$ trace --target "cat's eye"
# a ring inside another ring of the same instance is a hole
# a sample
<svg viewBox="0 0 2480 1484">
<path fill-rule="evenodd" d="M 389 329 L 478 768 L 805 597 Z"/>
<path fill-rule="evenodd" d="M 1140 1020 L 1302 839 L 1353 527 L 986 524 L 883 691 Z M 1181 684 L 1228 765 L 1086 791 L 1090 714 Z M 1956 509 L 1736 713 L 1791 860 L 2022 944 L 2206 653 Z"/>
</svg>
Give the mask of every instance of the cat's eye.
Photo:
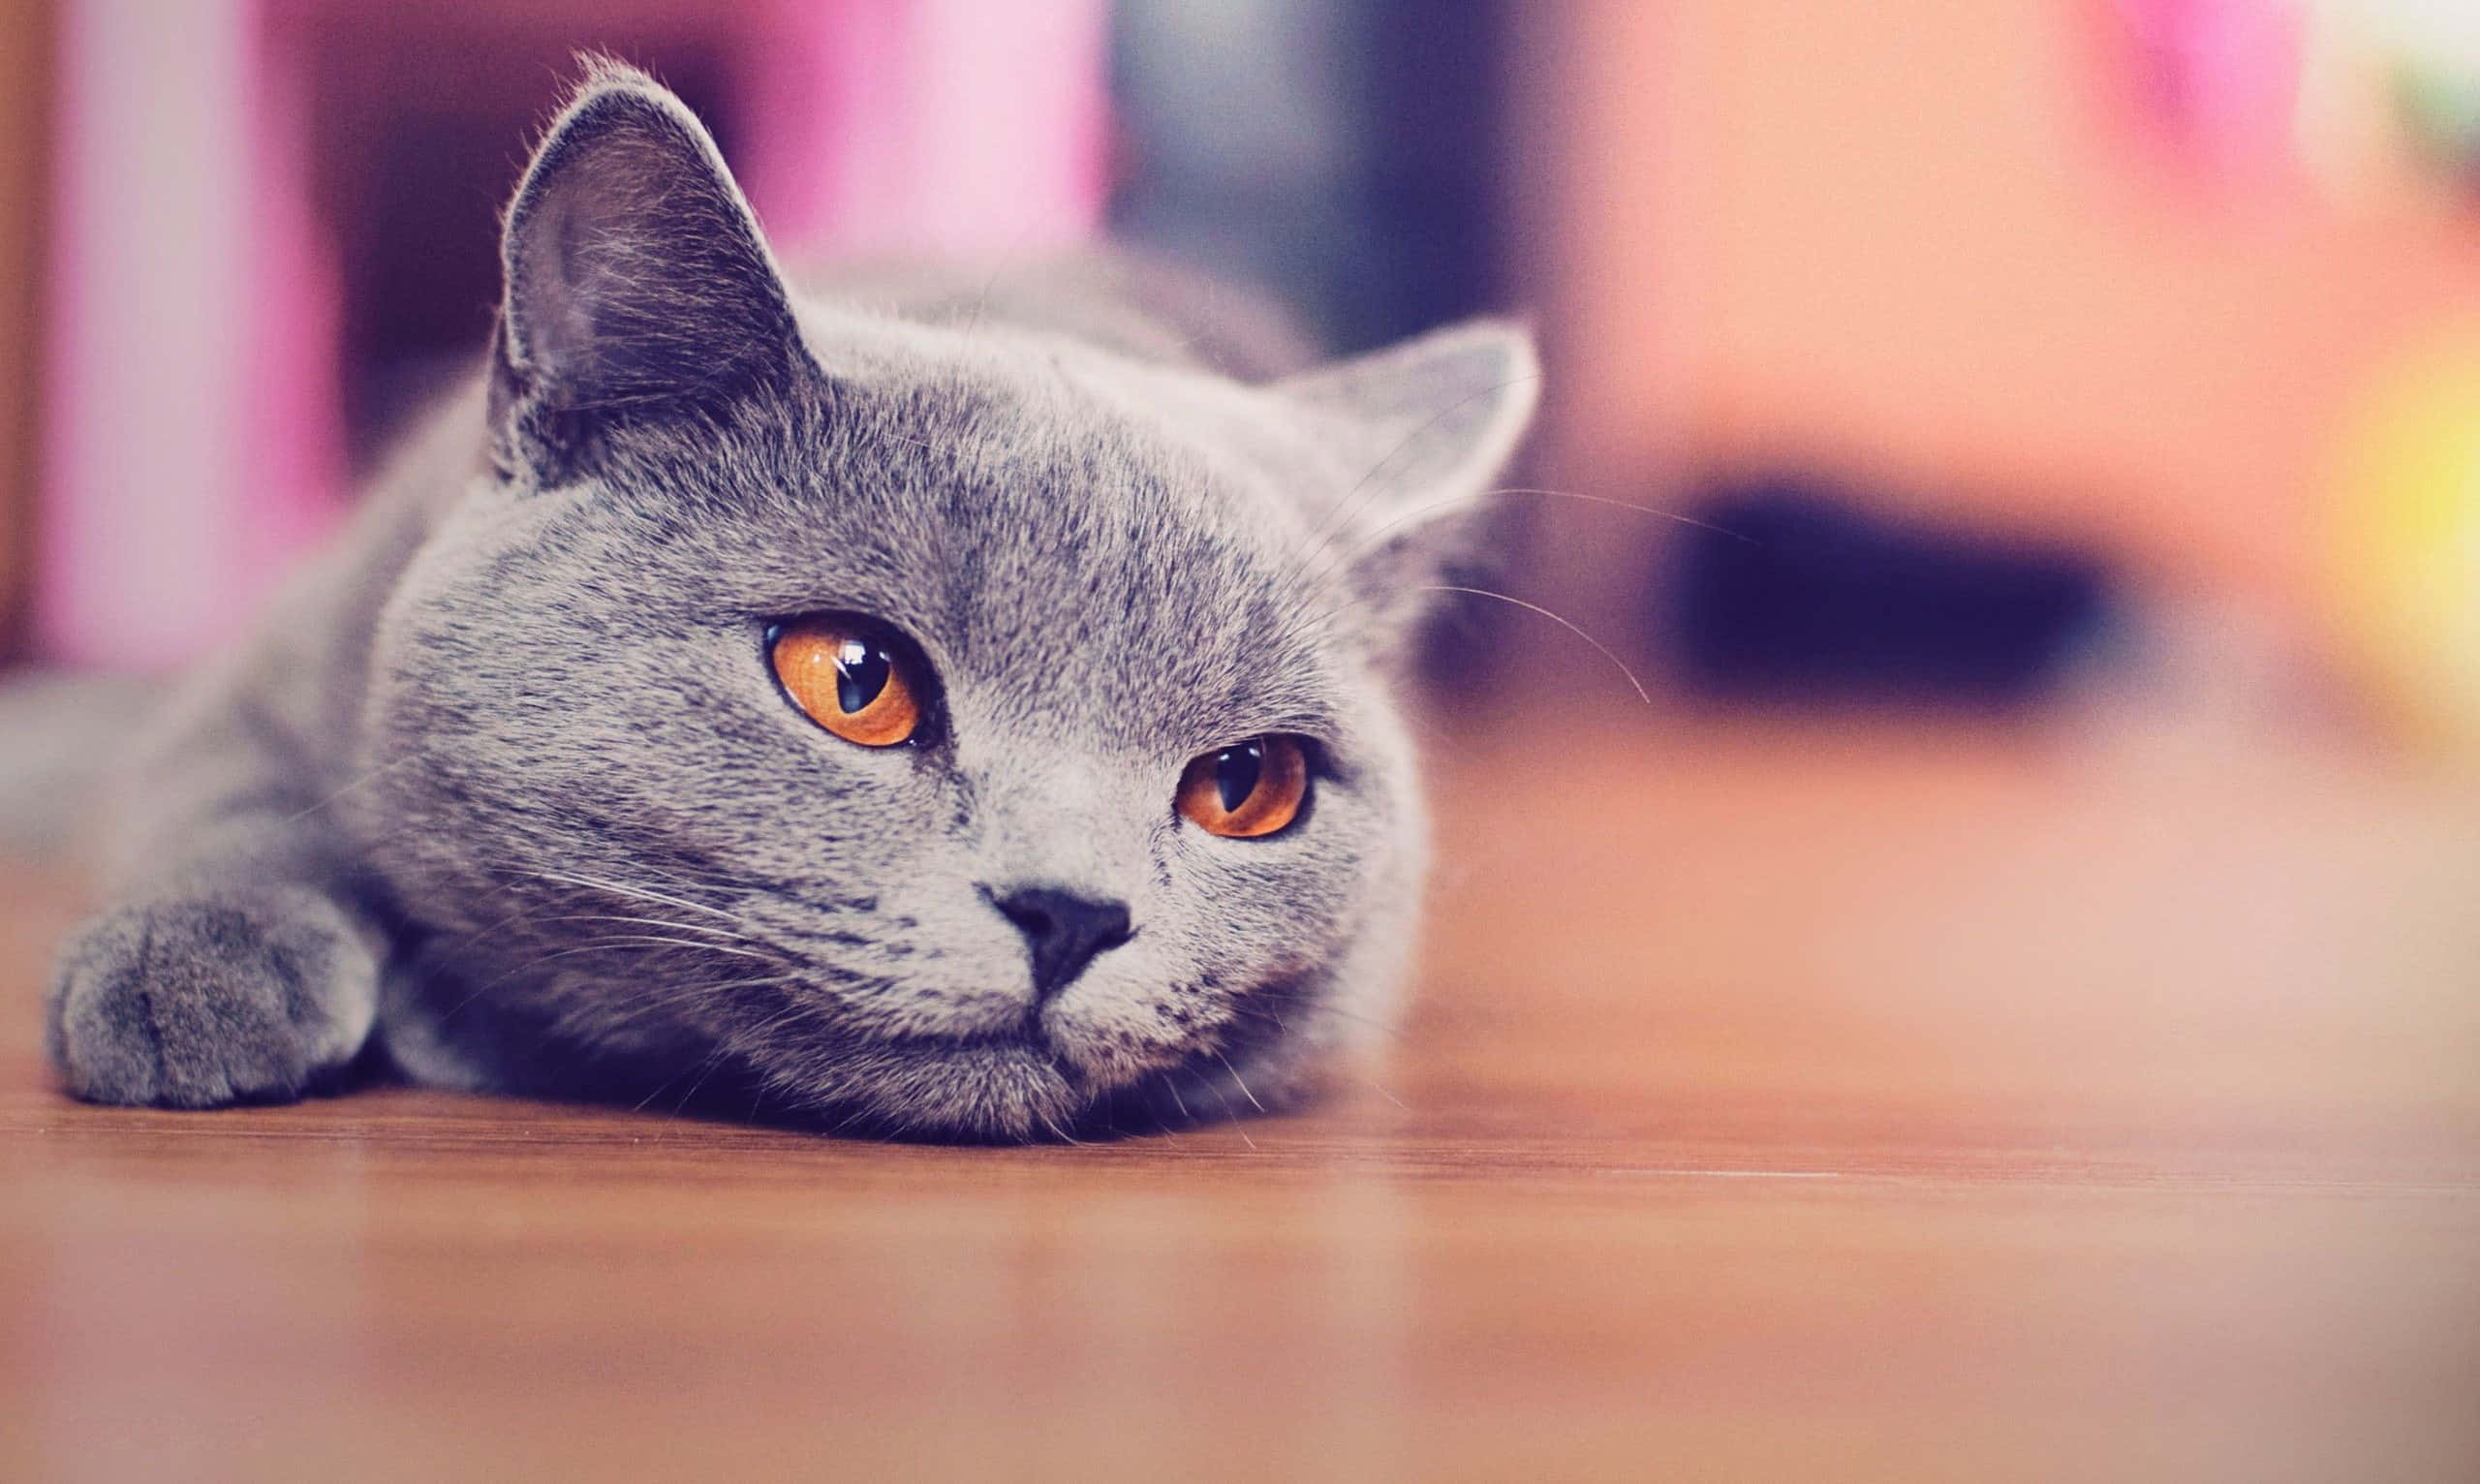
<svg viewBox="0 0 2480 1484">
<path fill-rule="evenodd" d="M 1177 794 L 1177 808 L 1184 817 L 1215 836 L 1252 838 L 1280 832 L 1296 818 L 1309 792 L 1309 766 L 1304 745 L 1298 737 L 1271 732 L 1194 758 L 1185 769 Z"/>
<path fill-rule="evenodd" d="M 891 747 L 914 739 L 922 726 L 924 692 L 914 661 L 889 635 L 861 621 L 832 615 L 788 621 L 769 632 L 769 659 L 776 677 L 788 696 L 817 725 L 841 738 L 869 748 Z"/>
</svg>

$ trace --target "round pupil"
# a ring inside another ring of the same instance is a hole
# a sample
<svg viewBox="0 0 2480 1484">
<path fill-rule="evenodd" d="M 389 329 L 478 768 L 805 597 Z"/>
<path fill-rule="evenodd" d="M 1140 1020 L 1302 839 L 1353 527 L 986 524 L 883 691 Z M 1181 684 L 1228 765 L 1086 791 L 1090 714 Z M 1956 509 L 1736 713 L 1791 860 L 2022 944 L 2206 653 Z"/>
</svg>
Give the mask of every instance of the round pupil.
<svg viewBox="0 0 2480 1484">
<path fill-rule="evenodd" d="M 877 698 L 885 688 L 891 669 L 891 660 L 883 648 L 857 639 L 849 639 L 840 648 L 836 662 L 838 702 L 847 714 L 857 714 Z"/>
<path fill-rule="evenodd" d="M 1227 813 L 1235 811 L 1256 791 L 1262 771 L 1263 752 L 1260 742 L 1254 741 L 1224 750 L 1217 757 L 1216 769 L 1217 788 L 1223 808 Z"/>
</svg>

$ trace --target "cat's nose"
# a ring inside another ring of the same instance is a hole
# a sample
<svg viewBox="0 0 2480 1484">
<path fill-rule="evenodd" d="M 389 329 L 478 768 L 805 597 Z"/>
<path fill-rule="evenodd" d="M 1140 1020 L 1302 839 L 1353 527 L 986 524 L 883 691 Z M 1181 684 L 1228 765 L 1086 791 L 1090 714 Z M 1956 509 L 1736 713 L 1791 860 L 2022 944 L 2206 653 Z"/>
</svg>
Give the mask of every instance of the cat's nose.
<svg viewBox="0 0 2480 1484">
<path fill-rule="evenodd" d="M 1092 899 L 1055 888 L 1034 887 L 990 894 L 992 903 L 1024 936 L 1030 947 L 1035 990 L 1038 999 L 1046 1000 L 1072 981 L 1095 956 L 1127 941 L 1132 936 L 1129 910 L 1123 901 Z"/>
</svg>

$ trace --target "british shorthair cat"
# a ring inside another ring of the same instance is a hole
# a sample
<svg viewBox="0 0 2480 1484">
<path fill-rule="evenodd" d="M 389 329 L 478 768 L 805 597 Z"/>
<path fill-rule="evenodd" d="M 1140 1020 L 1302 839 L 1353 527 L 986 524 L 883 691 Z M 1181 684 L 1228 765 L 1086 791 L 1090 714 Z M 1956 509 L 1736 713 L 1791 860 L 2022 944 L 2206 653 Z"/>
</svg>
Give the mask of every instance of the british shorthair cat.
<svg viewBox="0 0 2480 1484">
<path fill-rule="evenodd" d="M 549 129 L 506 216 L 502 315 L 487 366 L 399 455 L 338 545 L 298 577 L 245 644 L 170 696 L 114 789 L 107 908 L 66 945 L 47 1006 L 48 1048 L 72 1093 L 96 1101 L 187 1107 L 296 1098 L 380 1061 L 423 1083 L 726 1112 L 917 1136 L 1012 1141 L 1209 1117 L 1298 1098 L 1323 1060 L 1394 1016 L 1424 873 L 1425 830 L 1412 752 L 1389 687 L 1410 632 L 1532 416 L 1536 370 L 1521 329 L 1477 323 L 1321 369 L 1213 368 L 1142 273 L 1087 275 L 1075 292 L 991 294 L 987 280 L 896 293 L 805 292 L 784 274 L 704 129 L 644 75 L 600 63 Z"/>
</svg>

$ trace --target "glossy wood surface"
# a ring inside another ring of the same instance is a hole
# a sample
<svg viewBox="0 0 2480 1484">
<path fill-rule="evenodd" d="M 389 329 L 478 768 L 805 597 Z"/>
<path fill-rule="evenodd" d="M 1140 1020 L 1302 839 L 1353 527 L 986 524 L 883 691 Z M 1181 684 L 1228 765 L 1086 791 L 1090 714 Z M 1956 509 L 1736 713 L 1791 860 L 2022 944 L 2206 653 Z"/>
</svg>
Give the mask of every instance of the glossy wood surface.
<svg viewBox="0 0 2480 1484">
<path fill-rule="evenodd" d="M 75 895 L 20 871 L 0 890 L 0 1479 L 777 1477 L 2472 1480 L 2480 1469 L 2480 816 L 2458 791 L 2343 760 L 2186 749 L 1684 729 L 1634 743 L 1472 747 L 1439 770 L 1442 867 L 1420 1010 L 1393 1055 L 1315 1113 L 1100 1147 L 973 1150 L 881 1146 L 619 1113 L 387 1090 L 294 1107 L 186 1116 L 78 1107 L 51 1092 L 33 1035 L 39 969 Z"/>
</svg>

